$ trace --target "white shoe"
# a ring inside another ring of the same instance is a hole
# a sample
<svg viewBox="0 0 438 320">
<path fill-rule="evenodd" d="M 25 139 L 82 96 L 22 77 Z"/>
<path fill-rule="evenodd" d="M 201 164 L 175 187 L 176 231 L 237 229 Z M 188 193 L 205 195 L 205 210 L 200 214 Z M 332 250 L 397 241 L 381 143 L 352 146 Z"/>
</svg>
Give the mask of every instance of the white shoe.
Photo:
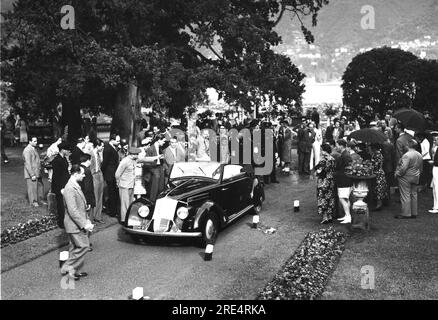
<svg viewBox="0 0 438 320">
<path fill-rule="evenodd" d="M 430 213 L 438 214 L 436 213 L 438 213 L 438 209 L 432 209 L 427 211 Z"/>
<path fill-rule="evenodd" d="M 348 218 L 340 222 L 342 224 L 346 224 L 351 223 L 351 218 L 352 217 Z"/>
<path fill-rule="evenodd" d="M 345 217 L 347 216 L 345 216 L 341 218 L 337 218 L 338 221 L 342 221 L 347 218 Z"/>
</svg>

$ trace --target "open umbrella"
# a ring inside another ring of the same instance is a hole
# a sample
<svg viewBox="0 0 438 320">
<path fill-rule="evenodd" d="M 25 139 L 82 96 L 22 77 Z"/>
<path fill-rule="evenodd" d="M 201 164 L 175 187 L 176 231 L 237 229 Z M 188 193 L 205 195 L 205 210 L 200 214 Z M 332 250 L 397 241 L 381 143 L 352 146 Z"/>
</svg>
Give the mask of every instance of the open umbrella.
<svg viewBox="0 0 438 320">
<path fill-rule="evenodd" d="M 425 128 L 426 130 L 427 124 L 426 120 L 423 115 L 423 114 L 413 109 L 399 109 L 401 110 L 396 111 L 393 116 L 401 122 L 407 129 L 414 130 L 420 132 L 424 132 Z"/>
<path fill-rule="evenodd" d="M 382 143 L 386 141 L 387 137 L 382 131 L 374 129 L 368 128 L 364 128 L 366 129 L 362 129 L 352 132 L 349 136 L 349 137 L 366 143 Z"/>
</svg>

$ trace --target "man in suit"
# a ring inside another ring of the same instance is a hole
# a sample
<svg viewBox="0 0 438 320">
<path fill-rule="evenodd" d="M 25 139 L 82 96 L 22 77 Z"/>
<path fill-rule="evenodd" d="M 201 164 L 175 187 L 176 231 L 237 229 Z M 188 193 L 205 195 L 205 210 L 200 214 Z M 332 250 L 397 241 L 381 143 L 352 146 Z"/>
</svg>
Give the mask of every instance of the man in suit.
<svg viewBox="0 0 438 320">
<path fill-rule="evenodd" d="M 70 157 L 70 161 L 72 165 L 75 164 L 80 164 L 80 158 L 83 153 L 84 153 L 83 150 L 86 144 L 84 138 L 78 138 L 78 140 L 76 146 L 73 147 L 72 150 Z"/>
<path fill-rule="evenodd" d="M 120 163 L 116 171 L 115 176 L 117 184 L 119 191 L 121 208 L 120 209 L 120 222 L 124 223 L 127 210 L 129 206 L 133 200 L 133 191 L 135 180 L 135 168 L 137 163 L 136 161 L 140 152 L 140 149 L 132 147 L 128 149 L 128 154 Z"/>
<path fill-rule="evenodd" d="M 116 134 L 110 134 L 110 141 L 104 146 L 103 153 L 103 160 L 101 166 L 102 172 L 107 185 L 108 195 L 108 215 L 114 217 L 118 215 L 119 209 L 119 196 L 115 177 L 115 173 L 119 164 L 119 156 L 117 148 L 120 143 L 120 136 Z"/>
<path fill-rule="evenodd" d="M 398 164 L 401 158 L 408 148 L 408 144 L 414 139 L 409 133 L 405 132 L 405 128 L 403 124 L 398 122 L 395 126 L 395 131 L 398 137 L 396 141 L 396 146 L 395 144 L 396 152 L 396 163 Z"/>
<path fill-rule="evenodd" d="M 299 173 L 310 174 L 310 161 L 311 153 L 316 134 L 313 129 L 313 124 L 309 124 L 306 126 L 302 126 L 298 131 L 298 157 L 299 155 L 298 164 L 298 169 Z"/>
<path fill-rule="evenodd" d="M 87 203 L 87 211 L 89 211 L 93 208 L 95 207 L 96 203 L 94 191 L 94 187 L 92 174 L 90 169 L 91 161 L 91 157 L 89 154 L 83 153 L 80 157 L 80 165 L 84 170 L 85 177 L 84 178 L 79 184 L 86 199 Z"/>
<path fill-rule="evenodd" d="M 317 129 L 318 127 L 319 129 L 320 117 L 320 116 L 316 107 L 313 107 L 313 110 L 311 114 L 311 119 L 315 124 Z"/>
<path fill-rule="evenodd" d="M 341 129 L 341 125 L 339 119 L 335 118 L 334 121 L 334 126 L 330 125 L 332 126 L 327 127 L 326 133 L 325 135 L 326 141 L 336 141 L 344 137 L 344 131 L 342 127 Z"/>
<path fill-rule="evenodd" d="M 277 140 L 276 135 L 273 129 L 272 128 L 272 123 L 270 122 L 265 122 L 263 130 L 262 143 L 264 143 L 264 135 L 267 130 L 271 130 L 273 134 L 272 139 L 272 160 L 273 162 L 272 169 L 269 175 L 264 175 L 264 180 L 265 184 L 274 183 L 279 183 L 276 176 L 276 154 L 278 154 L 277 144 Z M 263 154 L 265 154 L 264 151 Z"/>
<path fill-rule="evenodd" d="M 345 172 L 345 168 L 351 164 L 352 160 L 350 153 L 347 148 L 347 143 L 344 139 L 340 139 L 336 142 L 336 146 L 340 153 L 340 157 L 336 161 L 336 169 L 335 176 L 338 194 L 339 200 L 345 213 L 344 217 L 338 219 L 342 224 L 351 223 L 350 206 L 350 201 L 349 201 L 352 185 L 352 180 L 346 176 Z"/>
<path fill-rule="evenodd" d="M 0 128 L 1 134 L 1 139 L 0 143 L 1 151 L 1 161 L 6 164 L 10 161 L 9 160 L 5 152 L 5 141 L 6 143 L 5 134 L 5 123 L 2 119 Z"/>
<path fill-rule="evenodd" d="M 390 195 L 390 189 L 394 184 L 394 174 L 397 164 L 395 161 L 395 148 L 393 143 L 391 143 L 389 139 L 382 144 L 383 165 L 383 169 L 385 173 L 385 177 L 387 182 L 387 192 L 388 198 L 384 200 L 384 204 L 388 204 L 389 203 Z"/>
<path fill-rule="evenodd" d="M 398 219 L 403 219 L 416 218 L 418 214 L 417 191 L 419 180 L 423 167 L 423 159 L 421 153 L 415 150 L 417 142 L 413 139 L 409 141 L 399 162 L 394 176 L 398 179 L 400 191 L 400 197 L 402 208 L 402 213 L 394 217 Z"/>
<path fill-rule="evenodd" d="M 39 206 L 38 202 L 42 201 L 44 189 L 41 173 L 41 163 L 39 154 L 36 148 L 38 142 L 36 137 L 32 137 L 28 144 L 23 151 L 24 169 L 24 177 L 26 181 L 28 198 L 31 205 L 35 207 Z"/>
<path fill-rule="evenodd" d="M 170 144 L 164 151 L 164 169 L 166 177 L 167 178 L 169 177 L 171 166 L 176 162 L 181 162 L 185 161 L 185 152 L 184 150 L 178 142 L 176 136 L 175 136 L 170 139 Z"/>
<path fill-rule="evenodd" d="M 289 124 L 287 120 L 283 120 L 280 122 L 281 126 L 278 135 L 279 150 L 281 163 L 283 166 L 282 172 L 289 174 L 290 170 L 291 155 L 292 141 L 292 131 L 289 127 Z"/>
<path fill-rule="evenodd" d="M 103 175 L 101 170 L 102 156 L 103 146 L 104 148 L 103 142 L 98 139 L 93 142 L 94 147 L 91 156 L 90 172 L 92 173 L 94 190 L 96 204 L 94 208 L 92 208 L 90 215 L 90 219 L 95 222 L 99 223 L 103 223 L 102 214 L 103 196 L 104 180 Z"/>
<path fill-rule="evenodd" d="M 71 155 L 71 146 L 65 142 L 61 142 L 58 146 L 59 152 L 56 156 L 52 162 L 53 171 L 52 178 L 51 191 L 55 194 L 57 207 L 57 219 L 59 228 L 64 228 L 64 218 L 65 210 L 63 197 L 61 192 L 64 188 L 70 177 L 69 170 L 69 166 L 67 158 Z"/>
<path fill-rule="evenodd" d="M 64 275 L 68 275 L 72 279 L 77 280 L 88 275 L 84 272 L 78 272 L 83 263 L 85 258 L 85 254 L 89 251 L 90 246 L 88 233 L 92 231 L 94 226 L 87 218 L 86 209 L 86 200 L 79 184 L 85 177 L 84 169 L 78 165 L 73 165 L 71 171 L 71 176 L 64 189 L 63 195 L 66 205 L 66 213 L 64 220 L 65 229 L 70 241 L 69 254 L 69 258 L 63 265 L 60 272 Z"/>
<path fill-rule="evenodd" d="M 162 134 L 158 134 L 153 140 L 151 145 L 146 149 L 145 155 L 146 156 L 139 160 L 139 162 L 145 163 L 148 170 L 151 176 L 147 188 L 148 189 L 149 199 L 154 203 L 157 197 L 157 196 L 164 188 L 164 173 L 162 161 L 164 157 L 160 150 L 160 148 L 164 145 L 165 141 L 165 136 Z"/>
</svg>

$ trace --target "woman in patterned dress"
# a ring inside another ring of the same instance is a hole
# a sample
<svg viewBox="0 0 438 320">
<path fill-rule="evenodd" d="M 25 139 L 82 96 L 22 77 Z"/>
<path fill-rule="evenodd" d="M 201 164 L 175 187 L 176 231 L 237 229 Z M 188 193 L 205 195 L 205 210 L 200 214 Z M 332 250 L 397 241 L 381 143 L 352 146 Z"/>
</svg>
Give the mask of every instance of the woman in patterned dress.
<svg viewBox="0 0 438 320">
<path fill-rule="evenodd" d="M 336 165 L 335 164 L 335 159 L 330 155 L 331 151 L 331 147 L 327 142 L 321 146 L 321 155 L 320 162 L 315 166 L 315 170 L 317 178 L 317 194 L 318 214 L 322 215 L 322 219 L 321 224 L 325 224 L 331 222 L 335 211 L 335 179 L 334 177 Z"/>
<path fill-rule="evenodd" d="M 387 183 L 384 170 L 383 169 L 383 156 L 380 150 L 380 146 L 377 144 L 371 144 L 369 148 L 369 152 L 371 156 L 371 161 L 373 168 L 373 173 L 376 177 L 374 189 L 374 198 L 376 201 L 376 206 L 374 210 L 380 210 L 382 206 L 383 200 L 388 197 L 387 190 Z"/>
</svg>

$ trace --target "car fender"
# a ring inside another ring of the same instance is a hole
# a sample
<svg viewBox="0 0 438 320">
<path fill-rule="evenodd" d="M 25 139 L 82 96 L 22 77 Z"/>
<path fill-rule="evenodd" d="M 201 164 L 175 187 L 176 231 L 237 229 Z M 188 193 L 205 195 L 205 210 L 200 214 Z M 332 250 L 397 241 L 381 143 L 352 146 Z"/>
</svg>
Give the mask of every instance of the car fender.
<svg viewBox="0 0 438 320">
<path fill-rule="evenodd" d="M 199 227 L 200 223 L 205 215 L 207 213 L 213 211 L 217 214 L 220 221 L 220 224 L 222 228 L 226 223 L 225 217 L 223 213 L 223 211 L 218 205 L 211 201 L 205 201 L 196 211 L 196 212 L 194 220 L 193 227 L 195 230 Z"/>
<path fill-rule="evenodd" d="M 127 210 L 125 221 L 125 224 L 127 224 L 128 218 L 131 213 L 131 209 L 134 204 L 141 203 L 144 205 L 148 205 L 151 209 L 150 209 L 152 213 L 154 210 L 154 204 L 148 199 L 144 197 L 140 197 L 132 202 L 129 206 Z"/>
</svg>

